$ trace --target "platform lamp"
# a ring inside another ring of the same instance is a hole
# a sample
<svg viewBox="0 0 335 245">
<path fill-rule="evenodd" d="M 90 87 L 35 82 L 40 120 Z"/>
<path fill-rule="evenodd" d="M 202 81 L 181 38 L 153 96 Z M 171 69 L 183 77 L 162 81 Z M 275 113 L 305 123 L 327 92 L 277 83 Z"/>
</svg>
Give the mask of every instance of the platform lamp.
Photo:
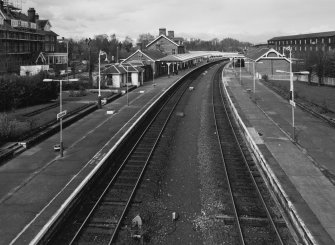
<svg viewBox="0 0 335 245">
<path fill-rule="evenodd" d="M 295 106 L 294 95 L 294 91 L 293 74 L 309 75 L 309 71 L 305 71 L 293 72 L 292 69 L 292 47 L 288 46 L 289 47 L 283 47 L 283 53 L 285 50 L 289 51 L 289 58 L 290 66 L 290 70 L 289 72 L 281 70 L 276 70 L 276 72 L 281 73 L 285 73 L 290 74 L 290 103 L 292 107 L 292 123 L 293 137 L 293 141 L 295 141 L 295 118 L 294 109 L 296 105 Z"/>
<path fill-rule="evenodd" d="M 63 148 L 64 150 L 63 143 L 62 124 L 62 120 L 65 115 L 66 115 L 67 111 L 63 111 L 62 104 L 62 83 L 64 80 L 47 79 L 43 79 L 43 82 L 59 82 L 60 84 L 60 96 L 59 94 L 60 102 L 60 111 L 57 115 L 57 119 L 61 120 L 60 121 L 60 142 L 59 147 L 60 153 L 60 157 L 63 157 Z M 68 79 L 65 81 L 72 82 L 76 82 L 80 79 Z"/>
<path fill-rule="evenodd" d="M 105 51 L 100 50 L 99 53 L 99 58 L 98 56 L 99 64 L 99 72 L 98 77 L 99 81 L 98 86 L 98 107 L 101 108 L 101 65 L 100 56 L 104 55 L 106 56 L 105 61 L 108 61 L 107 54 Z"/>
</svg>

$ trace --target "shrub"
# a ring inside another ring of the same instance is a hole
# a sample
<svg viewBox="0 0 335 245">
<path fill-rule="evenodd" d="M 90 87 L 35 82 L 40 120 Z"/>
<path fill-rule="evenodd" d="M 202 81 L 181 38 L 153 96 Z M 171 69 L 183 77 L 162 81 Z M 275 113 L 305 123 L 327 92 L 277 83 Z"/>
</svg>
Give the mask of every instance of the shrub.
<svg viewBox="0 0 335 245">
<path fill-rule="evenodd" d="M 0 111 L 6 111 L 17 108 L 27 106 L 34 105 L 42 103 L 47 102 L 58 97 L 58 83 L 54 82 L 45 83 L 43 80 L 45 78 L 45 74 L 43 72 L 34 76 L 25 77 L 21 77 L 14 75 L 6 75 L 0 78 Z"/>
<path fill-rule="evenodd" d="M 266 82 L 270 81 L 269 80 L 268 76 L 269 75 L 266 74 L 262 75 L 262 79 Z"/>
<path fill-rule="evenodd" d="M 5 113 L 0 113 L 0 142 L 4 142 L 8 140 L 7 139 L 11 138 L 14 132 L 15 128 L 15 120 L 11 120 L 7 114 Z"/>
</svg>

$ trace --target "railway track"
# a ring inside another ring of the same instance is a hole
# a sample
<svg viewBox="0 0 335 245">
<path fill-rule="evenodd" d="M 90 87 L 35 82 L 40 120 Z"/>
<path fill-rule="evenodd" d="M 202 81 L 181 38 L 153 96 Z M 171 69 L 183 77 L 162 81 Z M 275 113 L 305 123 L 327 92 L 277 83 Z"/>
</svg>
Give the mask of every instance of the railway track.
<svg viewBox="0 0 335 245">
<path fill-rule="evenodd" d="M 221 150 L 222 162 L 224 166 L 232 207 L 232 214 L 229 214 L 233 217 L 236 233 L 234 236 L 237 244 L 284 244 L 277 224 L 264 198 L 261 190 L 262 180 L 255 164 L 250 156 L 246 156 L 245 152 L 248 148 L 244 145 L 242 136 L 239 134 L 238 129 L 233 120 L 227 105 L 227 101 L 221 88 L 222 84 L 219 78 L 220 72 L 217 72 L 213 81 L 213 92 L 212 96 L 214 117 L 215 117 L 215 125 L 217 132 L 217 137 Z"/>
<path fill-rule="evenodd" d="M 68 219 L 62 229 L 55 233 L 48 243 L 51 244 L 112 244 L 117 239 L 117 235 L 129 206 L 134 202 L 133 198 L 137 190 L 141 183 L 141 179 L 145 171 L 151 157 L 167 123 L 180 99 L 191 83 L 205 68 L 202 68 L 186 78 L 176 90 L 170 94 L 169 98 L 165 99 L 163 103 L 159 103 L 159 108 L 155 110 L 154 114 L 148 116 L 148 121 L 142 127 L 141 133 L 136 132 L 136 141 L 131 146 L 128 144 L 127 148 L 122 151 L 127 154 L 123 157 L 118 157 L 118 162 L 113 163 L 119 166 L 114 167 L 115 171 L 110 171 L 111 175 L 103 178 L 109 181 L 102 181 L 100 185 L 95 185 L 93 190 L 83 200 L 79 206 L 77 213 L 70 214 Z"/>
</svg>

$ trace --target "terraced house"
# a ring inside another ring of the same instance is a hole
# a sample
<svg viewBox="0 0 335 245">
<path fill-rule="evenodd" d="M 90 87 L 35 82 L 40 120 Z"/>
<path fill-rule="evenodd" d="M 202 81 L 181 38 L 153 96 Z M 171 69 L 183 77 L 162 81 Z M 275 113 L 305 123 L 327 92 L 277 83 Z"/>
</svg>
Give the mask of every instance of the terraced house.
<svg viewBox="0 0 335 245">
<path fill-rule="evenodd" d="M 34 8 L 30 8 L 27 12 L 27 15 L 21 12 L 21 8 L 19 6 L 12 3 L 8 0 L 0 0 L 0 74 L 9 73 L 19 73 L 20 69 L 20 66 L 29 65 L 35 65 L 38 61 L 38 57 L 41 57 L 41 53 L 47 54 L 43 56 L 45 61 L 44 63 L 48 63 L 45 57 L 49 55 L 52 56 L 54 55 L 57 39 L 57 34 L 52 31 L 50 22 L 47 20 L 40 20 L 39 17 Z M 52 61 L 56 61 L 53 57 Z"/>
</svg>

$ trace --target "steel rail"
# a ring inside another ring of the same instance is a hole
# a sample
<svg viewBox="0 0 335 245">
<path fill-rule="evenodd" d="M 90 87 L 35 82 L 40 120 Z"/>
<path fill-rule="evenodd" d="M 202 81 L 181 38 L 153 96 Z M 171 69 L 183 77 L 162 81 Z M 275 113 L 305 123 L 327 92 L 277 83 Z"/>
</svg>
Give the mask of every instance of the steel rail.
<svg viewBox="0 0 335 245">
<path fill-rule="evenodd" d="M 120 225 L 136 191 L 137 190 L 143 175 L 160 138 L 168 121 L 170 119 L 174 109 L 185 92 L 188 85 L 193 81 L 188 81 L 183 84 L 172 93 L 161 106 L 160 108 L 151 119 L 139 137 L 134 145 L 128 153 L 125 159 L 120 166 L 94 205 L 82 223 L 73 237 L 69 244 L 74 244 L 80 237 L 80 235 L 85 227 L 104 197 L 108 192 L 112 185 L 115 182 L 126 165 L 129 159 L 132 155 L 142 140 L 148 132 L 153 125 L 155 121 L 167 104 L 172 100 L 173 96 L 177 94 L 180 89 L 183 89 L 182 93 L 179 96 L 175 101 L 173 106 L 166 118 L 158 133 L 155 138 L 155 141 L 144 163 L 144 165 L 138 178 L 126 203 L 121 215 L 111 236 L 111 238 L 108 244 L 111 244 L 114 240 L 117 233 Z"/>
<path fill-rule="evenodd" d="M 251 179 L 256 190 L 259 198 L 266 213 L 272 227 L 276 234 L 278 240 L 281 245 L 283 245 L 284 244 L 277 228 L 275 224 L 268 208 L 262 195 L 250 168 L 246 159 L 245 153 L 243 151 L 241 145 L 241 141 L 240 143 L 236 134 L 231 120 L 229 117 L 228 109 L 227 109 L 223 93 L 222 84 L 219 79 L 218 84 L 219 82 L 219 89 L 221 101 L 229 123 L 231 129 L 234 136 L 234 139 L 242 156 L 244 165 L 247 167 L 249 175 L 250 175 Z"/>
<path fill-rule="evenodd" d="M 214 85 L 216 80 L 215 79 L 216 74 L 220 72 L 222 70 L 220 69 L 213 75 L 212 80 L 213 80 L 212 93 L 212 102 L 214 119 L 215 127 L 217 133 L 216 133 L 219 145 L 220 145 L 220 151 L 222 162 L 224 167 L 225 177 L 226 177 L 229 191 L 229 194 L 232 204 L 236 221 L 237 229 L 238 227 L 239 238 L 242 245 L 245 245 L 245 241 L 244 236 L 242 231 L 239 217 L 236 205 L 235 199 L 233 195 L 233 192 L 231 182 L 229 176 L 226 162 L 221 144 L 221 137 L 219 133 L 218 126 L 217 109 L 216 111 L 214 100 L 215 102 L 215 91 L 216 87 Z"/>
</svg>

